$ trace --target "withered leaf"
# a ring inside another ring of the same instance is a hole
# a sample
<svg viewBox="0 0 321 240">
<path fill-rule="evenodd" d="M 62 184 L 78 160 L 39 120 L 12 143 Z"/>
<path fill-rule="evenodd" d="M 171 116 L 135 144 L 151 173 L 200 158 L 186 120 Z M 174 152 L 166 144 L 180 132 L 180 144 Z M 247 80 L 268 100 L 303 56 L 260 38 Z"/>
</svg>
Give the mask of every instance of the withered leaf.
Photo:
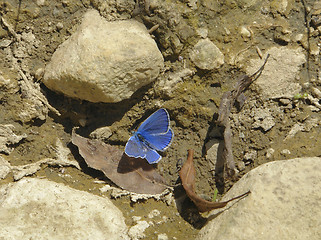
<svg viewBox="0 0 321 240">
<path fill-rule="evenodd" d="M 72 134 L 72 143 L 78 147 L 80 155 L 82 156 L 89 167 L 102 171 L 110 180 L 123 189 L 137 193 L 144 194 L 161 194 L 167 187 L 163 178 L 155 170 L 153 166 L 148 163 L 145 159 L 137 158 L 130 158 L 119 149 L 114 146 L 106 144 L 98 140 L 88 139 L 80 136 L 73 131 Z"/>
<path fill-rule="evenodd" d="M 221 157 L 222 161 L 224 164 L 227 177 L 233 177 L 235 174 L 235 169 L 236 169 L 234 160 L 232 152 L 232 134 L 229 119 L 232 107 L 237 101 L 240 107 L 242 107 L 245 101 L 244 91 L 260 76 L 265 66 L 270 55 L 268 54 L 263 64 L 260 69 L 250 76 L 246 75 L 242 76 L 238 81 L 234 89 L 223 94 L 219 108 L 218 114 L 219 114 L 217 121 L 217 125 L 222 127 L 223 131 L 224 140 L 223 145 L 223 153 Z"/>
<path fill-rule="evenodd" d="M 189 150 L 187 160 L 184 164 L 179 173 L 180 179 L 181 177 L 182 184 L 188 196 L 194 203 L 199 211 L 200 212 L 205 212 L 209 211 L 213 209 L 222 208 L 226 206 L 228 202 L 232 201 L 239 198 L 243 197 L 249 194 L 251 192 L 250 191 L 224 202 L 211 202 L 201 198 L 201 197 L 196 194 L 195 189 L 195 168 L 193 162 L 193 155 L 194 151 L 193 150 Z"/>
</svg>

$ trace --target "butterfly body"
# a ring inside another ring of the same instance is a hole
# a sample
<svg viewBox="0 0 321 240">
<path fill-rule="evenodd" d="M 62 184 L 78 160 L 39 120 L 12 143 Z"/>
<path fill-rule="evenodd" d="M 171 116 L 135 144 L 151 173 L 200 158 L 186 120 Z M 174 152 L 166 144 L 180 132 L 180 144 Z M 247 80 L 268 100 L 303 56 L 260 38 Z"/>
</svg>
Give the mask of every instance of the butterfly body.
<svg viewBox="0 0 321 240">
<path fill-rule="evenodd" d="M 137 132 L 136 135 L 136 137 L 138 140 L 139 141 L 144 145 L 147 147 L 152 149 L 153 148 L 150 144 L 143 136 L 144 135 L 140 135 L 142 134 Z"/>
<path fill-rule="evenodd" d="M 174 135 L 170 127 L 170 121 L 168 112 L 164 109 L 160 109 L 154 113 L 143 122 L 134 134 L 134 135 L 130 137 L 126 145 L 125 150 L 126 155 L 130 157 L 141 158 L 145 158 L 150 164 L 160 162 L 161 157 L 157 151 L 163 151 L 170 145 Z"/>
</svg>

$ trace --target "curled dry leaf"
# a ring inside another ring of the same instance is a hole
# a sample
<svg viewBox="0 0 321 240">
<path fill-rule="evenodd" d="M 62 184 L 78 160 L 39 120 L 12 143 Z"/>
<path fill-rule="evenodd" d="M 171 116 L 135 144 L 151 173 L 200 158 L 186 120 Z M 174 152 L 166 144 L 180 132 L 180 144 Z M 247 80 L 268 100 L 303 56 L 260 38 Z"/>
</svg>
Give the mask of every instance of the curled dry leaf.
<svg viewBox="0 0 321 240">
<path fill-rule="evenodd" d="M 80 155 L 82 156 L 89 167 L 102 171 L 108 178 L 121 188 L 132 192 L 144 194 L 160 194 L 165 190 L 167 186 L 162 176 L 157 173 L 152 165 L 149 164 L 145 159 L 137 158 L 130 158 L 119 149 L 117 147 L 106 144 L 98 140 L 88 139 L 80 136 L 73 131 L 72 136 L 72 143 L 78 147 Z"/>
<path fill-rule="evenodd" d="M 189 149 L 187 161 L 184 164 L 179 173 L 182 183 L 183 186 L 188 196 L 194 203 L 200 212 L 205 212 L 209 211 L 213 209 L 222 208 L 226 206 L 228 202 L 247 196 L 250 192 L 250 191 L 224 202 L 211 202 L 203 199 L 195 193 L 195 168 L 193 162 L 193 155 L 194 151 Z"/>
</svg>

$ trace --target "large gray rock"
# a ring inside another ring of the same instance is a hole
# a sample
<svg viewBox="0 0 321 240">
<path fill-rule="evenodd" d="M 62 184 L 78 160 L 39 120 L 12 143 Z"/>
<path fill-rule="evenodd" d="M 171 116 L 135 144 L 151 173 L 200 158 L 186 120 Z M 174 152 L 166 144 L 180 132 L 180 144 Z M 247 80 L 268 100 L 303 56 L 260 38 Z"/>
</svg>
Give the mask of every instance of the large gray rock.
<svg viewBox="0 0 321 240">
<path fill-rule="evenodd" d="M 77 31 L 56 50 L 52 57 L 51 61 L 46 67 L 43 82 L 49 88 L 55 91 L 63 93 L 68 96 L 86 100 L 93 102 L 117 102 L 129 98 L 137 90 L 143 86 L 148 84 L 155 80 L 163 66 L 164 61 L 162 55 L 158 49 L 156 44 L 147 31 L 144 25 L 134 20 L 129 20 L 108 22 L 103 18 L 94 10 L 90 10 L 84 16 L 82 23 Z"/>
<path fill-rule="evenodd" d="M 122 213 L 108 199 L 93 195 L 89 193 L 69 188 L 61 184 L 42 179 L 26 178 L 18 182 L 0 186 L 0 239 L 74 239 L 128 239 L 127 230 Z"/>
<path fill-rule="evenodd" d="M 298 239 L 307 240 L 319 240 L 321 235 L 321 205 L 320 201 L 321 197 L 321 158 L 316 157 L 312 158 L 303 158 L 271 162 L 260 166 L 243 176 L 222 199 L 226 200 L 245 192 L 251 190 L 250 195 L 238 201 L 234 204 L 228 204 L 224 211 L 221 209 L 214 210 L 210 213 L 209 222 L 200 232 L 198 238 L 204 240 L 208 239 L 223 240 L 246 240 L 250 239 L 263 240 L 277 239 L 288 240 Z"/>
<path fill-rule="evenodd" d="M 298 48 L 294 49 L 287 47 L 273 47 L 266 51 L 271 55 L 262 73 L 258 79 L 253 83 L 258 85 L 262 90 L 261 92 L 263 96 L 269 99 L 286 98 L 292 99 L 295 95 L 301 91 L 301 87 L 298 80 L 296 79 L 302 66 L 306 61 L 305 53 L 302 48 Z M 250 75 L 257 71 L 261 67 L 264 60 L 258 59 L 251 59 L 246 70 L 247 74 Z"/>
</svg>

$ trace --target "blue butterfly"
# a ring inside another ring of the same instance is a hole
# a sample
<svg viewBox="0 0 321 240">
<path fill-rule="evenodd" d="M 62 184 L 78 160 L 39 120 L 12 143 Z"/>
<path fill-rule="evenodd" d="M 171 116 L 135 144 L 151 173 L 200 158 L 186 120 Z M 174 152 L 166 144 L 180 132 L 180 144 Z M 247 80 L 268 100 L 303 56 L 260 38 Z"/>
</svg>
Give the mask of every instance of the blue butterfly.
<svg viewBox="0 0 321 240">
<path fill-rule="evenodd" d="M 169 115 L 166 109 L 159 109 L 146 119 L 139 127 L 133 136 L 130 137 L 126 145 L 125 150 L 126 155 L 130 157 L 140 158 L 144 158 L 151 164 L 156 163 L 160 161 L 162 157 L 157 151 L 164 151 L 170 145 L 173 138 L 174 134 L 170 127 L 170 120 Z"/>
</svg>

